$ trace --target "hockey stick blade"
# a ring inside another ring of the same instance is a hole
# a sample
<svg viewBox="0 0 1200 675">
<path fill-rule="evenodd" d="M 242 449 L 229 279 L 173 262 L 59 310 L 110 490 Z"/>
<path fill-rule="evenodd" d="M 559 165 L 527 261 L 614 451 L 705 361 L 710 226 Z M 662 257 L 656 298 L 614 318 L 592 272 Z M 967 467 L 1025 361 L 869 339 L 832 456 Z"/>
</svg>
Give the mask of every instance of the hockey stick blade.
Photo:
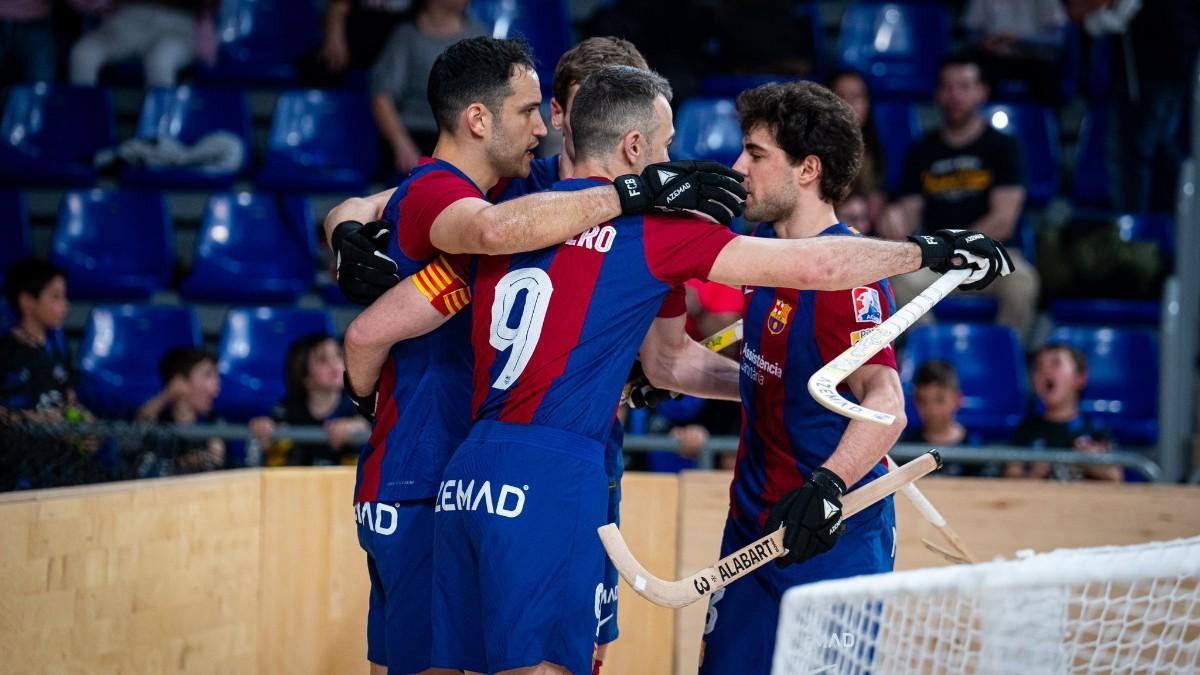
<svg viewBox="0 0 1200 675">
<path fill-rule="evenodd" d="M 782 554 L 783 528 L 778 530 L 719 560 L 714 564 L 680 580 L 670 581 L 655 577 L 639 562 L 629 549 L 616 525 L 608 523 L 597 530 L 610 559 L 622 577 L 637 593 L 656 605 L 677 608 L 688 606 L 751 572 Z M 842 500 L 843 518 L 848 518 L 940 467 L 940 457 L 934 449 L 891 472 L 846 495 Z"/>
<path fill-rule="evenodd" d="M 808 382 L 808 391 L 819 404 L 836 413 L 853 419 L 889 425 L 895 421 L 894 415 L 869 409 L 845 399 L 838 391 L 839 384 L 876 354 L 883 349 L 967 278 L 971 274 L 971 270 L 953 270 L 942 276 L 888 319 L 812 375 Z"/>
</svg>

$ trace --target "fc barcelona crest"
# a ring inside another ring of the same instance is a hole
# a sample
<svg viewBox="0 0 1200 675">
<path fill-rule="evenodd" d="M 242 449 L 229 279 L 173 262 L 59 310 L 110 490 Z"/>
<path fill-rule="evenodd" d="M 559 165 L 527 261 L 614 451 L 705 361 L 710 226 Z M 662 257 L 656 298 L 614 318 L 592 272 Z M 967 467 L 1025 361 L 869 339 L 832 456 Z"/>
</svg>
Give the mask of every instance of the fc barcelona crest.
<svg viewBox="0 0 1200 675">
<path fill-rule="evenodd" d="M 786 327 L 793 308 L 790 304 L 781 299 L 776 299 L 774 306 L 769 315 L 767 322 L 767 327 L 770 333 L 777 335 L 781 333 Z"/>
</svg>

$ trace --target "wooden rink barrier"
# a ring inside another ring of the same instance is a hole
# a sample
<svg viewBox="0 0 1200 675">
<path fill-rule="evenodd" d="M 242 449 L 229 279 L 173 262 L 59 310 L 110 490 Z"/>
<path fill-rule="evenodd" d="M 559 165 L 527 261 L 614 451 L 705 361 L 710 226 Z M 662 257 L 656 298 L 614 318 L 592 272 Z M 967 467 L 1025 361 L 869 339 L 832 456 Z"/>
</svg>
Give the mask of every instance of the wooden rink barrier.
<svg viewBox="0 0 1200 675">
<path fill-rule="evenodd" d="M 232 472 L 0 495 L 0 674 L 75 673 L 365 674 L 365 622 L 368 586 L 363 554 L 357 545 L 351 500 L 355 472 L 351 468 L 285 468 Z M 979 559 L 1011 555 L 1017 550 L 1134 543 L 1200 534 L 1200 487 L 929 478 L 919 484 Z M 629 473 L 623 484 L 622 531 L 632 549 L 654 574 L 677 578 L 715 561 L 728 502 L 729 472 L 687 472 L 679 476 Z M 611 649 L 603 672 L 612 675 L 694 673 L 706 611 L 703 601 L 678 612 L 653 606 L 623 586 L 620 593 L 620 638 Z M 947 564 L 920 544 L 921 536 L 939 543 L 937 531 L 919 519 L 904 499 L 898 498 L 898 569 Z"/>
</svg>

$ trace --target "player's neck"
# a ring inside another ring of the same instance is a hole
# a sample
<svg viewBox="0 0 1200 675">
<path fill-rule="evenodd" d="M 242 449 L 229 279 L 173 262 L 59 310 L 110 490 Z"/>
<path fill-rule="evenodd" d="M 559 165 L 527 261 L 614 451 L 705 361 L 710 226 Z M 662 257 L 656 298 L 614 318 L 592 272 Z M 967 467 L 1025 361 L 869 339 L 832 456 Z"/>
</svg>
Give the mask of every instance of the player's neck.
<svg viewBox="0 0 1200 675">
<path fill-rule="evenodd" d="M 451 135 L 442 133 L 439 137 L 437 144 L 432 154 L 434 158 L 447 162 L 462 172 L 485 194 L 497 184 L 501 177 L 488 160 L 481 146 L 477 149 L 467 147 L 460 143 Z"/>
<path fill-rule="evenodd" d="M 579 178 L 597 177 L 606 178 L 612 180 L 618 175 L 632 172 L 632 169 L 628 167 L 623 171 L 619 171 L 610 166 L 610 163 L 588 158 L 590 159 L 577 160 L 572 169 L 572 177 Z"/>
<path fill-rule="evenodd" d="M 832 205 L 819 199 L 809 200 L 802 198 L 797 201 L 796 206 L 788 216 L 774 223 L 776 237 L 782 239 L 801 239 L 815 236 L 839 222 Z"/>
</svg>

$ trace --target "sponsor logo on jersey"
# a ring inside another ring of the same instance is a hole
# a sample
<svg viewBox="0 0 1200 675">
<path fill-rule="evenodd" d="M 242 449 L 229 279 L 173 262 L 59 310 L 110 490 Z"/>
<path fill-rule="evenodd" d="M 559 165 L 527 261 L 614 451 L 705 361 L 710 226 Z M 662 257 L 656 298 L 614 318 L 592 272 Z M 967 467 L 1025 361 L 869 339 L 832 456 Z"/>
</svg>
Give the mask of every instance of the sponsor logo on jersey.
<svg viewBox="0 0 1200 675">
<path fill-rule="evenodd" d="M 485 480 L 479 483 L 475 480 L 447 479 L 440 482 L 435 505 L 435 513 L 455 511 L 486 511 L 487 513 L 509 518 L 515 518 L 521 515 L 525 501 L 525 493 L 528 489 L 527 485 L 520 487 L 501 483 L 499 488 L 494 490 L 490 481 Z"/>
<path fill-rule="evenodd" d="M 782 368 L 779 364 L 765 359 L 755 350 L 750 346 L 743 343 L 741 370 L 745 375 L 761 385 L 765 383 L 763 372 L 780 379 L 783 373 Z"/>
<path fill-rule="evenodd" d="M 790 304 L 781 299 L 776 299 L 775 303 L 767 319 L 767 327 L 770 333 L 777 335 L 781 333 L 786 327 L 793 308 Z"/>
<path fill-rule="evenodd" d="M 857 287 L 852 290 L 852 300 L 855 319 L 859 323 L 872 323 L 879 324 L 882 320 L 882 312 L 879 294 L 876 289 L 869 287 Z"/>
<path fill-rule="evenodd" d="M 857 344 L 860 340 L 864 338 L 875 330 L 875 328 L 866 328 L 859 330 L 853 331 L 849 334 L 850 340 L 850 345 L 853 346 Z"/>
<path fill-rule="evenodd" d="M 398 513 L 395 507 L 390 504 L 378 502 L 359 502 L 355 507 L 357 523 L 372 532 L 383 535 L 390 535 L 395 532 L 398 522 Z"/>
<path fill-rule="evenodd" d="M 565 245 L 578 247 L 605 253 L 611 249 L 617 233 L 614 227 L 608 224 L 601 226 L 593 226 L 584 232 L 566 241 Z"/>
</svg>

